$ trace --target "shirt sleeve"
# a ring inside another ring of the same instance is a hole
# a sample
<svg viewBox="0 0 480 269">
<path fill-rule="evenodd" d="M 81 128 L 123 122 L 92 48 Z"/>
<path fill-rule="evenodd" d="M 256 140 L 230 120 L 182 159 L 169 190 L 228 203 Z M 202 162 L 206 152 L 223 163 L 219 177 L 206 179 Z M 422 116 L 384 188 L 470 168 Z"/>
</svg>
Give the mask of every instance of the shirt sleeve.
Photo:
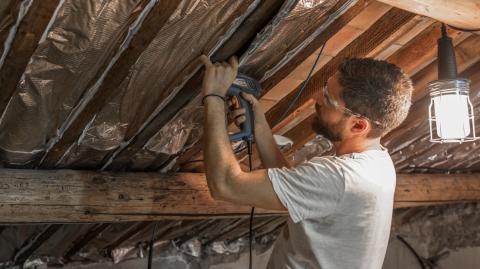
<svg viewBox="0 0 480 269">
<path fill-rule="evenodd" d="M 301 164 L 293 168 L 274 168 L 268 169 L 268 174 L 274 190 L 280 201 L 287 209 L 292 220 L 296 223 L 304 219 L 324 217 L 334 212 L 344 193 L 345 189 L 345 181 L 341 166 L 335 161 L 334 157 L 319 157 L 312 161 Z"/>
</svg>

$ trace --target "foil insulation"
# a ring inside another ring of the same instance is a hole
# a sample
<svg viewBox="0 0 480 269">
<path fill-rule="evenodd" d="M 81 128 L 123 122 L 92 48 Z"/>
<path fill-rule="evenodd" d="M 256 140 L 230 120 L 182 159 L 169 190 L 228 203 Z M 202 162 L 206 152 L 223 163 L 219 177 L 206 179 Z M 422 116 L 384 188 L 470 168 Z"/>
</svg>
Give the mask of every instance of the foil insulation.
<svg viewBox="0 0 480 269">
<path fill-rule="evenodd" d="M 6 57 L 9 51 L 16 34 L 19 26 L 22 20 L 31 7 L 33 0 L 13 1 L 15 0 L 7 0 L 0 3 L 0 42 L 4 43 L 0 45 L 0 69 L 3 65 Z"/>
<path fill-rule="evenodd" d="M 298 53 L 310 42 L 326 28 L 332 21 L 341 15 L 357 1 L 345 1 L 341 8 L 325 16 L 337 4 L 338 0 L 324 1 L 326 0 L 310 1 L 298 1 L 292 0 L 285 1 L 278 13 L 272 20 L 257 36 L 246 51 L 240 58 L 240 72 L 247 74 L 258 79 L 262 79 L 268 71 L 271 73 L 276 71 Z M 195 122 L 196 126 L 202 126 L 202 122 Z M 190 106 L 198 105 L 198 102 L 192 102 Z M 204 133 L 200 131 L 199 134 Z"/>
<path fill-rule="evenodd" d="M 192 103 L 186 106 L 168 123 L 159 130 L 154 136 L 149 139 L 142 149 L 137 152 L 132 158 L 132 165 L 129 169 L 136 171 L 145 170 L 149 170 L 155 160 L 160 159 L 164 156 L 164 160 L 168 160 L 171 155 L 177 156 L 199 141 L 203 130 L 201 124 L 204 114 L 203 107 L 199 106 L 194 102 Z"/>
<path fill-rule="evenodd" d="M 237 28 L 240 23 L 258 3 L 257 1 L 244 1 L 184 0 L 178 3 L 178 7 L 170 17 L 167 23 L 160 28 L 155 38 L 131 68 L 128 75 L 123 81 L 117 93 L 96 116 L 84 130 L 80 140 L 70 148 L 68 152 L 57 165 L 58 167 L 91 168 L 97 166 L 108 153 L 125 144 L 137 134 L 153 116 L 161 110 L 183 85 L 200 67 L 200 62 L 196 60 L 202 54 L 212 55 L 229 37 Z M 164 150 L 153 147 L 156 151 L 164 152 Z M 178 151 L 172 148 L 168 151 Z"/>
<path fill-rule="evenodd" d="M 327 14 L 340 0 L 301 0 L 299 1 L 286 1 L 277 16 L 258 36 L 240 60 L 240 72 L 245 73 L 257 79 L 262 82 L 273 74 L 297 54 L 317 36 L 321 33 L 337 18 L 357 2 L 356 0 L 352 0 L 346 1 L 339 9 Z"/>
<path fill-rule="evenodd" d="M 84 1 L 64 0 L 60 4 L 52 20 L 49 28 L 32 56 L 22 77 L 0 120 L 0 147 L 3 158 L 7 163 L 21 165 L 27 163 L 44 151 L 49 141 L 59 135 L 58 130 L 73 108 L 81 99 L 87 88 L 98 73 L 112 57 L 112 53 L 120 44 L 133 18 L 137 16 L 142 0 L 118 0 L 104 1 L 88 0 Z"/>
</svg>

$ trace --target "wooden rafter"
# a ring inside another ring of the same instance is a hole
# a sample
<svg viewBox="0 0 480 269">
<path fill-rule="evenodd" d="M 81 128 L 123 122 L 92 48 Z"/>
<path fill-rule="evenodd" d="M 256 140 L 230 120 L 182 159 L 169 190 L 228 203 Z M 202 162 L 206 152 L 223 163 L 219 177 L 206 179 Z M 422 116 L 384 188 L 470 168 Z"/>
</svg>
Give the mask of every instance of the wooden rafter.
<svg viewBox="0 0 480 269">
<path fill-rule="evenodd" d="M 0 223 L 27 223 L 38 222 L 42 223 L 63 222 L 103 222 L 198 218 L 218 218 L 248 216 L 251 208 L 214 200 L 210 196 L 204 174 L 182 173 L 168 175 L 155 173 L 104 173 L 88 171 L 58 170 L 54 171 L 36 170 L 17 170 L 5 169 L 0 171 Z M 480 200 L 480 181 L 477 174 L 464 174 L 446 175 L 434 174 L 410 175 L 398 175 L 395 207 L 415 204 L 472 201 Z M 286 212 L 257 209 L 257 215 L 282 215 Z M 89 235 L 81 240 L 89 241 Z"/>
<path fill-rule="evenodd" d="M 333 58 L 312 77 L 304 92 L 298 97 L 298 102 L 294 108 L 298 108 L 306 102 L 322 87 L 329 77 L 333 75 L 342 61 L 346 58 L 351 57 L 363 57 L 380 45 L 404 25 L 414 19 L 415 15 L 405 11 L 393 8 L 389 11 L 380 19 L 366 31 L 346 47 Z M 292 91 L 271 108 L 266 114 L 267 119 L 270 124 L 274 123 L 280 115 L 284 113 L 292 100 L 298 91 Z"/>
<path fill-rule="evenodd" d="M 408 74 L 413 75 L 424 72 L 422 68 L 433 62 L 436 57 L 436 39 L 438 39 L 440 24 L 434 24 L 415 37 L 403 47 L 399 48 L 385 60 L 396 64 L 407 72 Z M 313 102 L 305 104 L 300 113 L 304 116 L 301 120 L 296 119 L 295 114 L 285 123 L 290 125 L 288 130 L 283 130 L 282 134 L 294 140 L 294 147 L 290 153 L 297 149 L 315 136 L 311 128 L 311 122 L 314 117 L 314 111 Z M 476 39 L 477 37 L 466 38 L 470 35 L 453 30 L 448 32 L 453 39 L 455 44 L 460 44 L 456 47 L 460 49 L 464 54 L 472 57 L 469 58 L 474 59 L 480 56 L 475 56 L 474 53 L 468 53 L 468 51 L 475 51 L 472 45 L 473 42 L 469 39 Z M 425 80 L 418 81 L 414 78 L 414 87 L 418 90 L 414 93 L 414 97 L 418 95 L 423 94 L 426 83 L 420 83 Z M 459 70 L 464 71 L 467 65 L 463 63 L 466 62 L 471 66 L 471 61 L 461 60 L 466 57 L 459 57 Z M 436 77 L 436 64 L 434 70 L 430 67 L 429 76 L 433 81 L 432 76 Z M 293 124 L 287 123 L 297 121 Z M 413 98 L 414 101 L 419 98 Z"/>
<path fill-rule="evenodd" d="M 478 1 L 466 0 L 457 0 L 453 1 L 449 0 L 379 0 L 379 1 L 408 11 L 414 13 L 430 17 L 435 19 L 460 28 L 469 29 L 480 29 L 480 4 Z"/>
</svg>

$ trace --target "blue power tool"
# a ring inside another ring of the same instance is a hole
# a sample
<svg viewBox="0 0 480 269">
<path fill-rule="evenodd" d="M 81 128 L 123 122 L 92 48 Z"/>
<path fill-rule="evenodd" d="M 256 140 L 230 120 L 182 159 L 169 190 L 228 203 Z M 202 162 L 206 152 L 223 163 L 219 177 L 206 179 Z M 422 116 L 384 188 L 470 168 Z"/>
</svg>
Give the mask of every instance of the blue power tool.
<svg viewBox="0 0 480 269">
<path fill-rule="evenodd" d="M 240 132 L 230 135 L 230 141 L 234 142 L 237 141 L 244 140 L 251 143 L 254 139 L 254 117 L 252 108 L 249 102 L 242 97 L 241 94 L 243 92 L 254 95 L 258 99 L 261 93 L 261 88 L 260 83 L 256 80 L 246 75 L 242 74 L 238 74 L 237 77 L 227 92 L 227 97 L 231 98 L 233 103 L 236 108 L 245 108 L 245 115 L 246 119 L 245 122 L 240 125 Z"/>
</svg>

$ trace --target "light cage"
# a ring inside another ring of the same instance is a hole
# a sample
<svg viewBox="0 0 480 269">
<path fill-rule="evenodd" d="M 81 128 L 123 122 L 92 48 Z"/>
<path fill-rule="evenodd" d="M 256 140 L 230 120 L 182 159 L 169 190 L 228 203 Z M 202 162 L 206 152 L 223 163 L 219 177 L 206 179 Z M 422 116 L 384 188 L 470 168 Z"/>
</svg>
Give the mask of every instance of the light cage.
<svg viewBox="0 0 480 269">
<path fill-rule="evenodd" d="M 428 84 L 428 88 L 431 99 L 429 110 L 430 138 L 430 142 L 442 143 L 457 142 L 459 143 L 476 140 L 474 115 L 473 111 L 473 107 L 470 101 L 469 94 L 469 80 L 465 79 L 443 79 L 441 80 L 433 81 Z"/>
</svg>

